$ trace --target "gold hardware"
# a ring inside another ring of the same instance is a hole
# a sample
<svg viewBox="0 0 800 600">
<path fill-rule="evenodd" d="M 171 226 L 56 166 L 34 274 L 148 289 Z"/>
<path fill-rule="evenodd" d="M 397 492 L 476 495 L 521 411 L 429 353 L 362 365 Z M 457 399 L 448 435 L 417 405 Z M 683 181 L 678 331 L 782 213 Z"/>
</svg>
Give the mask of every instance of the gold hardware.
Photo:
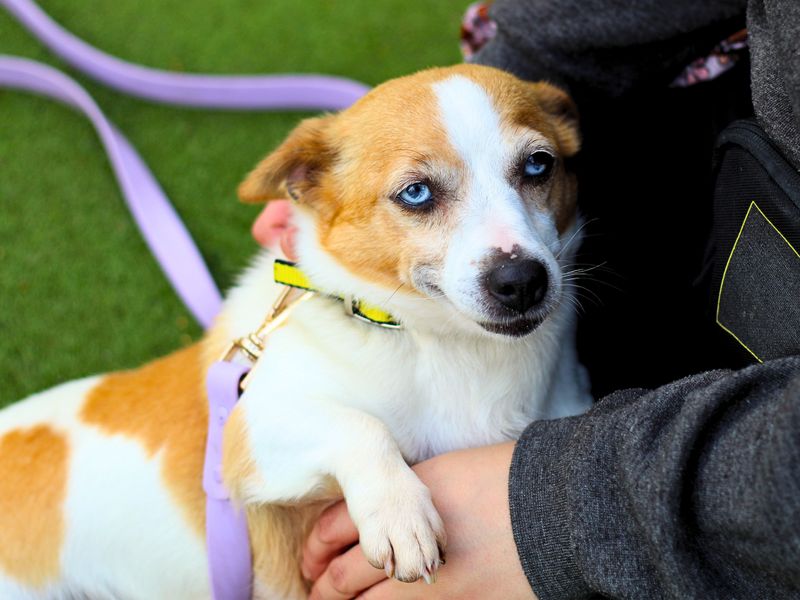
<svg viewBox="0 0 800 600">
<path fill-rule="evenodd" d="M 251 367 L 258 361 L 265 347 L 267 338 L 274 330 L 283 325 L 294 308 L 314 295 L 314 292 L 287 287 L 281 291 L 266 317 L 257 330 L 241 338 L 232 341 L 218 359 L 224 361 L 231 361 L 235 358 L 239 357 L 250 363 Z M 244 390 L 249 379 L 250 372 L 240 381 L 240 389 Z M 294 294 L 295 298 L 289 299 Z"/>
<path fill-rule="evenodd" d="M 354 298 L 351 294 L 346 294 L 343 299 L 344 310 L 347 315 L 351 317 L 355 316 L 354 308 L 356 304 L 356 300 Z"/>
</svg>

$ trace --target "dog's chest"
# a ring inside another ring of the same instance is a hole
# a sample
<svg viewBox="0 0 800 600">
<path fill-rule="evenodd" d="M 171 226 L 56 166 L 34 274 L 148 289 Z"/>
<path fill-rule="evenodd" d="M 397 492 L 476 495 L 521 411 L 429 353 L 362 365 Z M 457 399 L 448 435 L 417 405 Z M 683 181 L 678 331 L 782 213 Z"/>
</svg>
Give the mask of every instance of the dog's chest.
<svg viewBox="0 0 800 600">
<path fill-rule="evenodd" d="M 299 328 L 274 348 L 287 363 L 279 369 L 303 382 L 303 394 L 327 396 L 331 401 L 366 412 L 380 419 L 391 431 L 406 459 L 415 462 L 446 451 L 500 442 L 517 437 L 531 420 L 542 417 L 552 375 L 535 345 L 498 343 L 416 336 L 408 332 L 379 330 L 346 322 L 337 325 L 327 324 L 323 336 L 318 329 Z"/>
<path fill-rule="evenodd" d="M 549 376 L 535 368 L 533 359 L 529 356 L 514 356 L 506 352 L 497 352 L 497 348 L 466 347 L 450 344 L 422 345 L 407 368 L 402 394 L 398 394 L 390 401 L 395 408 L 390 407 L 382 417 L 393 432 L 406 458 L 413 462 L 449 451 L 516 439 L 531 420 L 542 416 L 542 409 L 549 384 Z"/>
</svg>

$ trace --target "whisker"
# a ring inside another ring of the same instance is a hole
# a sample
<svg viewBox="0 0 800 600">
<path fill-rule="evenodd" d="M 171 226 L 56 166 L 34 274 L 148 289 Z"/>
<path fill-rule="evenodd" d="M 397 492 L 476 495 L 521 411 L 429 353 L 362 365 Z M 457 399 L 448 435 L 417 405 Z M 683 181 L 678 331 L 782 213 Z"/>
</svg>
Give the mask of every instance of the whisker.
<svg viewBox="0 0 800 600">
<path fill-rule="evenodd" d="M 401 282 L 398 286 L 387 299 L 385 302 L 387 304 L 391 301 L 396 294 L 405 284 Z"/>
<path fill-rule="evenodd" d="M 591 223 L 597 220 L 597 217 L 584 222 L 571 236 L 567 242 L 561 247 L 558 253 L 556 253 L 555 258 L 558 259 L 566 250 L 569 246 L 575 239 L 581 231 Z"/>
<path fill-rule="evenodd" d="M 578 263 L 572 263 L 577 268 L 570 269 L 564 272 L 566 274 L 571 274 L 575 273 L 582 274 L 588 273 L 594 270 L 601 269 L 607 265 L 607 261 L 603 261 L 605 262 L 594 265 L 589 263 L 581 263 L 584 264 L 588 264 L 589 266 L 585 268 L 581 267 L 577 267 Z"/>
<path fill-rule="evenodd" d="M 580 298 L 589 302 L 596 306 L 602 306 L 603 302 L 602 298 L 591 290 L 584 288 L 572 287 L 571 292 L 575 298 Z"/>
</svg>

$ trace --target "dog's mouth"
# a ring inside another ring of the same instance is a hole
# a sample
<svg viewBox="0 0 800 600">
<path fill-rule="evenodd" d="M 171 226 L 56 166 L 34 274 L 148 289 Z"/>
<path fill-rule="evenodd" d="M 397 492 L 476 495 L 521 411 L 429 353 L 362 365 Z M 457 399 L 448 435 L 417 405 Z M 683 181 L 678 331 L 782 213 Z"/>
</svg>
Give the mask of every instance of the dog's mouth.
<svg viewBox="0 0 800 600">
<path fill-rule="evenodd" d="M 431 274 L 433 269 L 420 268 L 415 272 L 414 283 L 416 288 L 431 299 L 446 303 L 454 310 L 467 317 L 484 330 L 490 333 L 510 338 L 521 338 L 532 333 L 541 325 L 551 312 L 548 307 L 540 307 L 534 315 L 532 310 L 527 314 L 515 314 L 509 310 L 503 310 L 501 306 L 488 310 L 484 305 L 483 316 L 478 318 L 468 310 L 460 308 L 458 303 L 452 300 Z"/>
<path fill-rule="evenodd" d="M 481 327 L 487 331 L 493 333 L 510 337 L 523 337 L 533 332 L 542 323 L 543 319 L 536 317 L 525 317 L 517 319 L 492 322 L 477 322 Z"/>
</svg>

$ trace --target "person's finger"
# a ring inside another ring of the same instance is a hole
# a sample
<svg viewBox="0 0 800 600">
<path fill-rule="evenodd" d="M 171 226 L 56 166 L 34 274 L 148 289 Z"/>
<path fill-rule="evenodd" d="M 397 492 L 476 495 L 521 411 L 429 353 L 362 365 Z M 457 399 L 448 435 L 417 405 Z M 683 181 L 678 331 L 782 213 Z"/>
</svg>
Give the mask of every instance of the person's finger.
<svg viewBox="0 0 800 600">
<path fill-rule="evenodd" d="M 304 577 L 309 580 L 314 581 L 321 575 L 333 557 L 358 541 L 358 532 L 347 512 L 346 504 L 342 501 L 330 507 L 323 512 L 307 539 L 303 554 L 302 571 Z"/>
<path fill-rule="evenodd" d="M 387 578 L 385 572 L 370 565 L 364 556 L 358 544 L 345 553 L 336 557 L 328 564 L 327 568 L 317 580 L 312 589 L 309 600 L 343 600 L 352 598 L 361 592 L 370 588 L 374 585 Z"/>
<path fill-rule="evenodd" d="M 289 200 L 271 200 L 257 218 L 252 227 L 252 235 L 259 244 L 263 246 L 268 246 L 277 242 L 289 223 L 292 212 L 291 206 Z"/>
</svg>

